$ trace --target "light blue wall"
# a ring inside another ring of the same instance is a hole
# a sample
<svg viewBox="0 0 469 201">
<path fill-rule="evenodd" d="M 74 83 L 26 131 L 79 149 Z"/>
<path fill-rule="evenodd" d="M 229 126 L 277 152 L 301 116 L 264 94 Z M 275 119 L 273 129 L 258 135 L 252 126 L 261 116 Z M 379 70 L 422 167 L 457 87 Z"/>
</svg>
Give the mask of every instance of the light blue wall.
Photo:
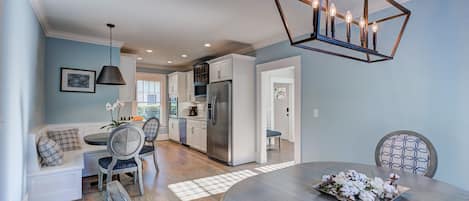
<svg viewBox="0 0 469 201">
<path fill-rule="evenodd" d="M 367 64 L 294 48 L 285 41 L 256 51 L 257 63 L 262 63 L 292 56 L 302 55 L 302 153 L 303 161 L 347 161 L 374 164 L 374 150 L 376 144 L 382 136 L 394 130 L 407 129 L 422 133 L 433 142 L 438 152 L 439 164 L 436 178 L 469 190 L 469 177 L 469 161 L 467 157 L 469 150 L 469 68 L 467 57 L 469 53 L 469 12 L 467 12 L 469 1 L 461 0 L 443 1 L 439 0 L 412 1 L 405 4 L 413 13 L 395 60 L 376 64 Z M 313 118 L 313 108 L 319 108 L 319 118 Z M 393 41 L 388 40 L 381 43 L 389 44 Z M 396 27 L 386 27 L 391 29 Z"/>
<path fill-rule="evenodd" d="M 91 70 L 96 70 L 96 76 L 98 76 L 102 66 L 109 64 L 109 47 L 98 45 L 73 41 L 53 38 L 47 38 L 46 53 L 46 62 L 45 77 L 46 81 L 45 85 L 46 103 L 46 122 L 50 124 L 55 123 L 97 122 L 109 121 L 109 115 L 104 108 L 106 102 L 114 102 L 118 95 L 118 86 L 96 85 L 96 93 L 86 93 L 60 92 L 60 67 L 66 67 Z M 113 64 L 118 65 L 120 61 L 120 48 L 113 48 Z"/>
<path fill-rule="evenodd" d="M 34 129 L 43 125 L 44 121 L 44 59 L 45 37 L 28 0 L 2 0 L 0 3 L 0 42 L 1 46 L 0 55 L 0 156 L 1 163 L 0 168 L 0 200 L 22 200 L 26 192 L 26 155 L 28 147 L 26 145 L 26 136 Z"/>
</svg>

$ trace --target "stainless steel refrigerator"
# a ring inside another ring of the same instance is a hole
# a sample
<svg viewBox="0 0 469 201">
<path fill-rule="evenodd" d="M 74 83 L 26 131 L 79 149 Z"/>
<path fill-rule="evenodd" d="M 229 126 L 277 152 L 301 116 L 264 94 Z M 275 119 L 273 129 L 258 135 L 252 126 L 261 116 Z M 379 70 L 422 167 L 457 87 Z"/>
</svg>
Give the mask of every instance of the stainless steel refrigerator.
<svg viewBox="0 0 469 201">
<path fill-rule="evenodd" d="M 231 81 L 226 81 L 222 82 L 212 83 L 208 85 L 207 96 L 208 111 L 207 132 L 207 155 L 211 158 L 225 163 L 229 165 L 233 165 L 232 134 L 232 85 Z"/>
</svg>

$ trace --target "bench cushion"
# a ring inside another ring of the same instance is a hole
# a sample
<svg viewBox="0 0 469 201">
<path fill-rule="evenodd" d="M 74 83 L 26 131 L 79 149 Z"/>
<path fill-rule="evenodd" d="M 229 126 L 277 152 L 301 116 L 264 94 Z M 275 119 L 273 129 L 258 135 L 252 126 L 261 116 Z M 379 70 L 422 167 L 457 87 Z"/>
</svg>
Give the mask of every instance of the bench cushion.
<svg viewBox="0 0 469 201">
<path fill-rule="evenodd" d="M 55 141 L 56 142 L 60 145 L 63 151 L 70 151 L 77 150 L 81 149 L 80 140 L 78 133 L 78 128 L 74 128 L 70 129 L 52 131 L 48 131 L 47 133 L 48 137 Z"/>
<path fill-rule="evenodd" d="M 127 160 L 118 160 L 115 166 L 114 166 L 113 170 L 130 168 L 135 167 L 137 167 L 137 165 L 134 159 L 131 159 Z M 103 168 L 107 169 L 110 164 L 112 160 L 112 157 L 105 157 L 98 160 L 98 164 Z"/>
<path fill-rule="evenodd" d="M 37 149 L 39 154 L 42 159 L 42 164 L 46 166 L 55 166 L 62 165 L 64 161 L 63 159 L 64 157 L 64 153 L 56 142 L 44 136 L 42 136 L 39 140 L 37 145 Z"/>
</svg>

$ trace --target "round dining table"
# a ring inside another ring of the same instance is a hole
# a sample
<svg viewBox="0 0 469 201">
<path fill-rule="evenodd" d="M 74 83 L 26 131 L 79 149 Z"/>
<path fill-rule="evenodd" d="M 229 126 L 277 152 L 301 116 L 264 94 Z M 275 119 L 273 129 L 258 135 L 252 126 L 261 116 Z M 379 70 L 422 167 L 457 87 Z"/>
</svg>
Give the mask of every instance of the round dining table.
<svg viewBox="0 0 469 201">
<path fill-rule="evenodd" d="M 110 135 L 110 133 L 99 133 L 95 134 L 91 134 L 86 136 L 84 136 L 84 142 L 91 145 L 100 145 L 102 146 L 107 145 L 108 140 Z"/>
<path fill-rule="evenodd" d="M 335 198 L 321 193 L 313 189 L 312 186 L 320 182 L 323 175 L 336 174 L 341 171 L 354 170 L 365 174 L 369 177 L 380 177 L 384 179 L 388 178 L 391 173 L 396 173 L 401 176 L 398 182 L 401 186 L 409 187 L 411 189 L 403 194 L 395 201 L 450 201 L 469 200 L 469 192 L 463 190 L 459 188 L 437 180 L 426 177 L 374 166 L 360 164 L 339 162 L 314 162 L 310 163 L 304 163 L 276 171 L 248 178 L 232 186 L 223 196 L 223 201 L 328 201 L 335 200 Z"/>
</svg>

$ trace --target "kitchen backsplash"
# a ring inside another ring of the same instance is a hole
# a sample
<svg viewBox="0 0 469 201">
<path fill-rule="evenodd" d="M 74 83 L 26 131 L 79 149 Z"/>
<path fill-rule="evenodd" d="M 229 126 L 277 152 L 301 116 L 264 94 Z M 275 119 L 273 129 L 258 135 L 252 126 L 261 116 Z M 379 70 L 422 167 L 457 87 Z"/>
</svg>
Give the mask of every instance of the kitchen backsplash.
<svg viewBox="0 0 469 201">
<path fill-rule="evenodd" d="M 197 106 L 197 117 L 206 117 L 207 112 L 206 103 L 205 101 L 201 102 L 196 102 L 198 103 L 190 102 L 183 102 L 179 103 L 179 115 L 180 117 L 184 117 L 189 116 L 190 107 Z"/>
</svg>

